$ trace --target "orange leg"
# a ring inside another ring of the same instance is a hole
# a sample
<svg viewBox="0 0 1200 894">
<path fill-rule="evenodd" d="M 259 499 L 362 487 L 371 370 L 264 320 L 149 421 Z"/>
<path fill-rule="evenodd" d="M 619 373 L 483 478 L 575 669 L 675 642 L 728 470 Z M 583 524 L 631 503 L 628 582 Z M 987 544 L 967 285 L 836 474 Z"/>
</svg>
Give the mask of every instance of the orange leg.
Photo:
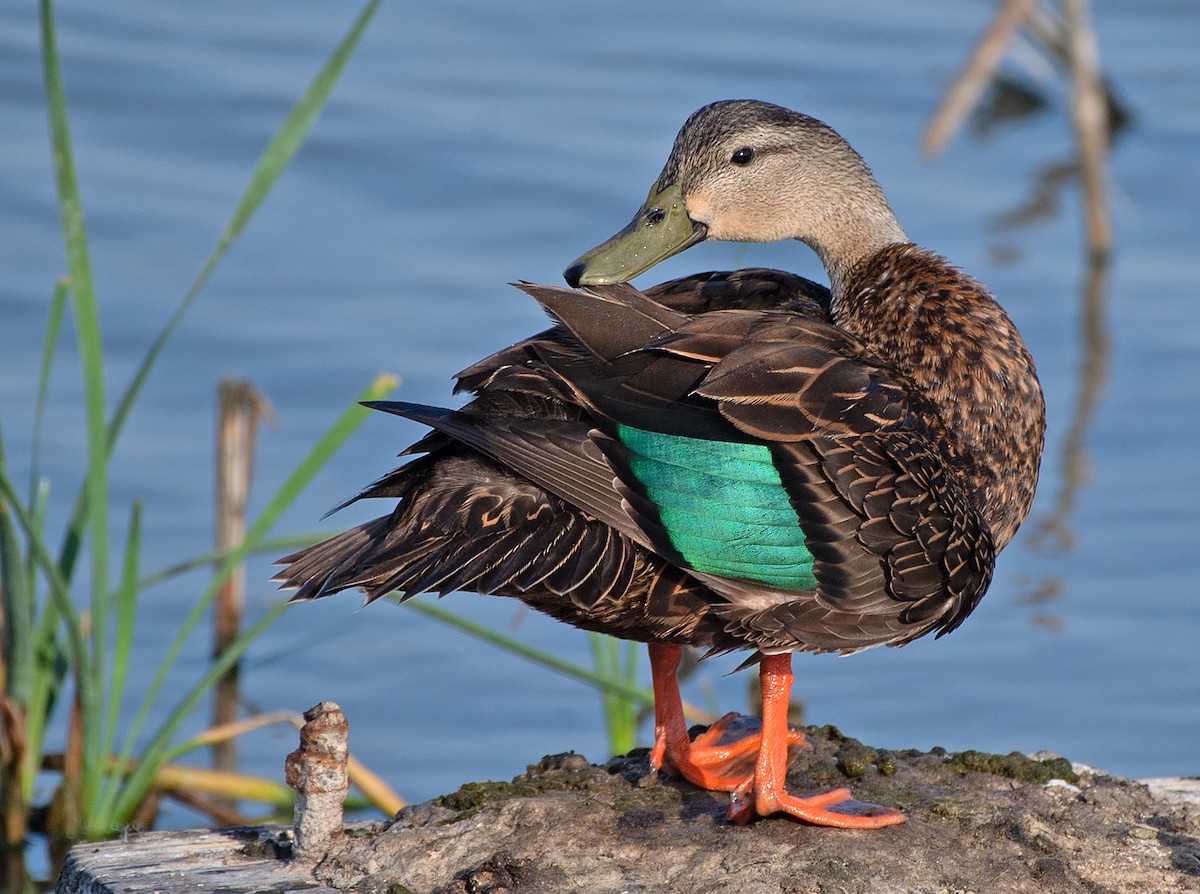
<svg viewBox="0 0 1200 894">
<path fill-rule="evenodd" d="M 736 822 L 748 822 L 754 813 L 761 816 L 784 812 L 813 824 L 843 828 L 874 829 L 905 822 L 905 815 L 895 810 L 854 800 L 849 790 L 844 788 L 809 797 L 793 796 L 786 791 L 787 748 L 788 738 L 787 713 L 793 679 L 790 654 L 764 656 L 760 668 L 763 708 L 762 738 L 753 778 L 744 782 L 734 793 L 729 816 Z"/>
<path fill-rule="evenodd" d="M 651 764 L 654 768 L 678 773 L 696 786 L 713 791 L 735 791 L 753 781 L 748 761 L 759 752 L 761 735 L 757 730 L 727 742 L 722 741 L 726 735 L 735 736 L 746 719 L 734 713 L 726 714 L 693 742 L 689 738 L 678 687 L 677 670 L 683 650 L 677 645 L 649 644 L 649 652 L 655 698 L 655 743 L 651 753 Z M 809 747 L 809 743 L 802 733 L 786 729 L 786 709 L 785 705 L 785 728 L 782 740 L 785 757 L 788 745 Z"/>
</svg>

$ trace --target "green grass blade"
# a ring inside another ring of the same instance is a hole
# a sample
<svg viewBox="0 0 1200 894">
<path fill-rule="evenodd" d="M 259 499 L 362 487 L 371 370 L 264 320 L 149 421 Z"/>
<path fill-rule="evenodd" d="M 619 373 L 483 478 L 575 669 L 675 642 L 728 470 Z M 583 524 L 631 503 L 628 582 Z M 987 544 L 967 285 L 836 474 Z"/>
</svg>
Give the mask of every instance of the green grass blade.
<svg viewBox="0 0 1200 894">
<path fill-rule="evenodd" d="M 637 711 L 639 703 L 621 695 L 608 691 L 601 691 L 601 699 L 611 754 L 625 754 L 636 745 Z M 588 636 L 597 673 L 608 680 L 619 680 L 629 685 L 636 685 L 636 676 L 631 679 L 629 674 L 630 660 L 622 661 L 621 651 L 624 645 L 614 638 L 589 631 Z"/>
<path fill-rule="evenodd" d="M 304 141 L 327 102 L 331 92 L 381 1 L 370 0 L 260 155 L 246 188 L 199 274 L 179 306 L 153 344 L 118 404 L 111 426 L 111 438 L 114 443 L 123 426 L 129 411 L 150 370 L 172 333 L 211 275 L 257 211 Z"/>
<path fill-rule="evenodd" d="M 68 655 L 59 638 L 59 613 L 48 600 L 43 605 L 35 642 L 35 670 L 31 695 L 26 714 L 26 766 L 23 779 L 26 803 L 32 799 L 37 776 L 41 771 L 41 759 L 48 724 L 69 669 Z"/>
<path fill-rule="evenodd" d="M 113 657 L 102 752 L 106 755 L 111 753 L 116 735 L 116 727 L 120 711 L 132 646 L 136 607 L 139 589 L 138 574 L 141 537 L 142 505 L 140 501 L 135 501 L 132 506 L 129 528 L 126 541 L 121 581 L 116 594 L 116 620 L 114 634 Z"/>
<path fill-rule="evenodd" d="M 592 632 L 588 632 L 587 637 L 593 658 L 593 663 L 596 673 L 607 680 L 612 678 L 611 670 L 608 661 L 609 657 L 605 645 L 605 639 L 602 635 Z M 617 697 L 605 690 L 601 690 L 600 694 L 602 709 L 609 738 L 609 751 L 613 754 L 613 729 L 614 713 Z"/>
<path fill-rule="evenodd" d="M 60 616 L 55 600 L 47 599 L 34 607 L 38 620 L 33 642 L 33 671 L 30 698 L 25 706 L 26 738 L 25 765 L 22 778 L 24 800 L 28 804 L 33 797 L 36 778 L 41 769 L 42 750 L 48 719 L 52 713 L 69 668 L 69 661 L 59 638 Z M 45 520 L 49 498 L 49 482 L 44 480 L 39 483 L 32 500 L 31 521 L 39 541 L 44 542 Z M 26 576 L 31 582 L 35 580 L 39 568 L 34 550 L 27 550 Z M 36 600 L 37 592 L 31 592 L 31 598 Z"/>
<path fill-rule="evenodd" d="M 54 286 L 43 346 L 37 389 L 31 441 L 30 486 L 29 507 L 35 503 L 40 475 L 40 461 L 42 430 L 46 400 L 53 361 L 59 338 L 68 295 L 68 282 L 61 278 Z"/>
<path fill-rule="evenodd" d="M 103 350 L 83 214 L 72 155 L 65 95 L 59 63 L 52 2 L 41 0 L 41 50 L 46 98 L 57 191 L 84 388 L 88 469 L 84 484 L 88 507 L 86 515 L 91 544 L 91 662 L 75 666 L 80 682 L 79 698 L 83 720 L 83 807 L 85 814 L 98 789 L 101 767 L 95 749 L 100 733 L 99 697 L 103 687 L 105 650 L 108 628 L 108 493 Z"/>
<path fill-rule="evenodd" d="M 73 162 L 64 87 L 62 81 L 51 0 L 40 0 L 43 69 L 55 173 L 69 277 L 69 291 L 57 291 L 46 339 L 35 426 L 35 456 L 49 368 L 68 293 L 74 314 L 85 393 L 88 470 L 66 528 L 56 569 L 47 566 L 48 551 L 28 516 L 8 494 L 4 495 L 31 534 L 31 560 L 51 582 L 51 597 L 42 620 L 59 613 L 67 627 L 67 654 L 79 680 L 84 730 L 84 813 L 98 796 L 101 765 L 97 748 L 106 736 L 100 700 L 106 675 L 105 654 L 112 619 L 114 594 L 108 588 L 109 535 L 107 463 L 134 403 L 162 349 L 205 283 L 261 204 L 306 137 L 380 2 L 370 1 L 261 155 L 244 194 L 193 284 L 148 351 L 106 423 L 103 356 L 99 313 L 93 284 L 83 214 Z M 91 539 L 91 655 L 82 636 L 80 619 L 69 599 L 69 584 L 85 538 Z M 63 652 L 58 646 L 54 625 L 38 625 L 48 634 L 37 641 L 50 644 L 46 667 L 58 669 Z M 39 679 L 49 701 L 62 683 L 62 670 L 54 670 L 51 676 Z M 130 590 L 124 581 L 116 596 L 118 602 Z M 32 469 L 31 493 L 36 486 L 36 460 Z M 11 492 L 11 482 L 4 480 L 6 490 Z"/>
<path fill-rule="evenodd" d="M 33 686 L 34 666 L 34 621 L 35 597 L 32 578 L 27 573 L 27 565 L 22 551 L 16 524 L 11 517 L 7 499 L 0 500 L 0 629 L 4 635 L 1 644 L 4 662 L 4 685 L 6 694 L 23 709 L 29 704 Z M 2 438 L 0 440 L 0 473 L 5 468 Z"/>
<path fill-rule="evenodd" d="M 274 605 L 250 627 L 242 631 L 230 644 L 229 648 L 215 659 L 208 672 L 196 682 L 191 694 L 201 697 L 214 687 L 221 676 L 230 670 L 233 665 L 243 657 L 247 648 L 281 615 L 290 610 L 290 603 L 281 602 Z M 286 730 L 298 731 L 302 725 L 295 711 L 281 710 L 262 714 L 253 714 L 242 722 L 242 730 L 234 734 L 233 739 L 250 732 L 280 725 Z M 161 756 L 163 763 L 175 763 L 179 757 L 197 750 L 211 748 L 214 743 L 213 731 L 220 728 L 213 726 L 164 750 Z M 260 725 L 254 725 L 255 721 L 271 718 Z M 294 793 L 289 803 L 294 802 Z"/>
<path fill-rule="evenodd" d="M 6 505 L 11 517 L 20 527 L 26 538 L 27 547 L 48 584 L 49 597 L 62 619 L 67 635 L 69 657 L 72 664 L 82 669 L 87 669 L 89 661 L 87 642 L 79 614 L 71 601 L 67 582 L 47 549 L 39 531 L 38 522 L 20 504 L 16 489 L 4 470 L 0 466 L 0 498 Z"/>
<path fill-rule="evenodd" d="M 209 569 L 224 562 L 233 548 L 215 550 L 179 562 L 144 577 L 138 582 L 138 591 L 142 592 L 180 575 L 202 568 Z M 248 555 L 277 554 L 297 550 L 332 535 L 337 532 L 327 532 L 314 534 L 290 535 L 266 539 L 257 544 Z"/>
<path fill-rule="evenodd" d="M 221 587 L 236 566 L 250 554 L 297 496 L 366 417 L 368 410 L 356 402 L 345 411 L 303 459 L 250 527 L 242 544 L 230 552 L 207 588 L 180 627 L 173 642 L 158 667 L 124 743 L 118 763 L 123 764 L 132 754 L 137 739 L 170 671 L 196 625 L 203 619 Z M 138 769 L 120 786 L 108 785 L 101 797 L 89 833 L 98 834 L 111 830 L 144 795 L 156 769 L 163 761 L 172 737 L 207 689 L 193 690 L 172 710 L 143 750 Z M 396 377 L 385 375 L 377 378 L 358 398 L 359 402 L 381 399 L 396 385 Z M 211 669 L 204 677 L 209 686 L 221 675 Z M 263 616 L 273 621 L 283 609 L 280 605 Z M 261 621 L 246 632 L 264 630 Z M 212 668 L 229 665 L 219 661 Z"/>
<path fill-rule="evenodd" d="M 370 0 L 263 151 L 251 175 L 249 182 L 234 211 L 193 284 L 150 347 L 117 403 L 108 426 L 107 448 L 112 453 L 138 395 L 166 344 L 214 271 L 260 206 L 303 142 L 326 103 L 337 81 L 381 1 Z M 78 554 L 79 539 L 69 535 L 64 541 L 60 559 L 68 576 Z M 74 528 L 86 512 L 87 494 L 80 492 L 72 518 Z"/>
<path fill-rule="evenodd" d="M 170 740 L 186 718 L 190 716 L 219 679 L 239 660 L 249 646 L 290 607 L 288 602 L 281 602 L 272 607 L 230 643 L 229 647 L 210 665 L 208 670 L 178 703 L 142 753 L 136 768 L 121 784 L 110 789 L 115 796 L 108 807 L 107 816 L 96 816 L 96 827 L 89 831 L 98 835 L 127 824 L 145 797 L 159 768 L 170 760 L 194 747 L 190 742 L 181 746 L 169 747 Z M 116 764 L 124 766 L 126 754 Z"/>
<path fill-rule="evenodd" d="M 33 646 L 36 659 L 33 675 L 33 687 L 26 707 L 28 771 L 26 782 L 31 796 L 47 720 L 53 709 L 67 672 L 68 664 L 58 637 L 59 614 L 53 601 L 44 601 L 40 607 L 39 623 Z M 45 515 L 49 497 L 49 482 L 40 479 L 40 463 L 43 424 L 51 373 L 69 295 L 69 282 L 61 277 L 53 288 L 43 345 L 37 388 L 31 439 L 29 485 L 29 510 L 35 521 L 39 538 L 43 537 Z M 28 578 L 32 581 L 36 573 L 36 565 L 31 552 L 27 558 Z"/>
<path fill-rule="evenodd" d="M 594 687 L 600 691 L 617 695 L 626 698 L 639 705 L 653 706 L 653 690 L 633 685 L 623 680 L 604 676 L 586 668 L 569 662 L 461 617 L 447 610 L 423 601 L 410 600 L 400 603 L 406 608 L 442 622 L 474 637 L 555 671 Z"/>
<path fill-rule="evenodd" d="M 641 647 L 637 643 L 630 641 L 625 641 L 622 646 L 625 652 L 626 658 L 624 673 L 624 679 L 628 682 L 632 683 L 638 680 L 640 664 L 639 657 L 642 653 Z"/>
<path fill-rule="evenodd" d="M 261 156 L 244 194 L 193 288 L 198 290 L 247 223 L 306 138 L 381 1 L 370 0 L 290 113 Z"/>
<path fill-rule="evenodd" d="M 646 706 L 623 699 L 622 704 L 624 726 L 613 754 L 625 754 L 636 746 L 638 724 L 642 711 Z M 636 685 L 639 674 L 639 656 L 643 650 L 639 643 L 614 640 L 614 648 L 618 651 L 623 651 L 625 656 L 624 668 L 622 674 L 624 680 L 627 685 Z"/>
</svg>

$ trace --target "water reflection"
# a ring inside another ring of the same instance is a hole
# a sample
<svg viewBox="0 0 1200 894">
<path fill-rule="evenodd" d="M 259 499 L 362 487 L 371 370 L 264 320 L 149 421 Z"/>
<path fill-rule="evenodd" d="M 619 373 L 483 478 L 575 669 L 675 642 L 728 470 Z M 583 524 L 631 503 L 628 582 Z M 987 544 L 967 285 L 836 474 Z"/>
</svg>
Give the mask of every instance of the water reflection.
<svg viewBox="0 0 1200 894">
<path fill-rule="evenodd" d="M 1107 183 L 1108 156 L 1113 134 L 1128 120 L 1101 68 L 1100 54 L 1087 0 L 1063 0 L 1061 17 L 1032 0 L 1004 0 L 972 49 L 953 83 L 943 96 L 924 133 L 921 146 L 927 156 L 937 157 L 971 115 L 994 119 L 986 125 L 976 125 L 977 132 L 989 133 L 992 125 L 1003 120 L 1027 118 L 1047 105 L 1039 87 L 1022 85 L 1000 71 L 1003 60 L 1010 53 L 1024 59 L 1027 68 L 1057 70 L 1069 91 L 1069 111 L 1076 137 L 1077 155 L 1073 163 L 1052 166 L 1040 179 L 1034 202 L 1017 220 L 1041 217 L 1053 209 L 1056 189 L 1076 175 L 1082 189 L 1088 246 L 1092 254 L 1110 251 L 1112 236 Z M 1019 51 L 1031 47 L 1034 56 Z"/>
<path fill-rule="evenodd" d="M 1053 218 L 1060 212 L 1062 192 L 1080 182 L 1083 169 L 1082 151 L 1077 151 L 1073 156 L 1043 164 L 1034 176 L 1029 198 L 996 217 L 995 224 L 999 231 L 1019 230 Z M 971 122 L 972 133 L 984 141 L 996 135 L 1004 125 L 1030 123 L 1034 117 L 1050 109 L 1047 90 L 1011 77 L 999 76 L 983 99 Z M 1109 87 L 1106 94 L 1109 119 L 1107 158 L 1133 121 L 1129 108 L 1117 100 Z"/>
<path fill-rule="evenodd" d="M 1063 555 L 1074 547 L 1076 538 L 1069 522 L 1081 490 L 1089 481 L 1089 464 L 1086 441 L 1107 383 L 1110 364 L 1111 342 L 1106 315 L 1106 302 L 1110 277 L 1110 262 L 1106 256 L 1092 255 L 1089 261 L 1081 297 L 1081 311 L 1079 319 L 1079 339 L 1083 349 L 1072 415 L 1059 457 L 1059 488 L 1049 511 L 1032 525 L 1025 542 L 1032 548 L 1047 555 Z"/>
<path fill-rule="evenodd" d="M 1081 490 L 1089 480 L 1088 436 L 1107 383 L 1112 349 L 1105 310 L 1110 278 L 1111 238 L 1107 191 L 1107 167 L 1115 141 L 1133 119 L 1100 69 L 1099 54 L 1084 0 L 1065 3 L 1063 20 L 1027 0 L 1006 0 L 982 35 L 927 127 L 922 144 L 927 154 L 937 155 L 969 117 L 974 135 L 986 141 L 1006 125 L 1027 123 L 1050 108 L 1049 93 L 1054 83 L 1037 84 L 1000 71 L 1002 58 L 1022 34 L 1040 59 L 1059 71 L 1070 92 L 1070 114 L 1076 135 L 1075 155 L 1046 163 L 1034 175 L 1030 197 L 994 220 L 998 232 L 1030 228 L 1058 214 L 1064 189 L 1077 185 L 1082 193 L 1086 226 L 1085 273 L 1080 300 L 1079 333 L 1082 355 L 1072 414 L 1058 461 L 1058 490 L 1047 511 L 1029 522 L 1023 542 L 1037 553 L 1063 557 L 1077 544 L 1071 521 Z M 1062 631 L 1066 621 L 1048 608 L 1061 599 L 1067 587 L 1060 575 L 1022 581 L 1025 593 L 1017 603 L 1032 608 L 1031 622 L 1050 631 Z M 1020 253 L 1010 247 L 997 247 L 992 256 L 998 263 L 1015 261 Z"/>
<path fill-rule="evenodd" d="M 1111 343 L 1106 311 L 1110 281 L 1111 255 L 1106 246 L 1096 245 L 1090 238 L 1084 249 L 1085 272 L 1079 300 L 1078 333 L 1081 357 L 1072 413 L 1058 460 L 1058 490 L 1047 512 L 1029 521 L 1023 541 L 1029 548 L 1044 555 L 1063 556 L 1073 549 L 1077 540 L 1070 523 L 1080 493 L 1089 480 L 1088 436 L 1104 393 L 1110 367 Z M 1028 229 L 1057 215 L 1061 207 L 1060 197 L 1067 187 L 1082 186 L 1086 167 L 1082 142 L 1075 156 L 1045 163 L 1034 175 L 1029 198 L 996 217 L 994 223 L 999 232 Z M 1048 107 L 1045 92 L 1008 78 L 998 78 L 974 116 L 972 131 L 985 138 L 994 133 L 1000 124 L 1026 121 Z M 1024 582 L 1025 593 L 1017 603 L 1035 608 L 1031 621 L 1047 630 L 1060 631 L 1066 626 L 1062 618 L 1046 608 L 1063 597 L 1066 587 L 1060 576 Z M 1107 130 L 1109 151 L 1133 119 L 1128 110 L 1114 99 L 1111 89 L 1106 90 L 1111 125 Z M 997 260 L 1016 257 L 1017 252 L 994 251 Z"/>
<path fill-rule="evenodd" d="M 1111 352 L 1111 341 L 1106 313 L 1106 306 L 1110 280 L 1110 256 L 1093 252 L 1089 257 L 1087 271 L 1082 291 L 1079 336 L 1082 352 L 1072 414 L 1058 459 L 1058 489 L 1048 511 L 1031 521 L 1024 539 L 1028 547 L 1044 555 L 1061 556 L 1071 551 L 1077 542 L 1071 523 L 1080 492 L 1089 481 L 1090 462 L 1087 447 L 1087 436 L 1092 426 L 1108 380 Z M 1017 602 L 1034 610 L 1030 619 L 1040 627 L 1057 632 L 1065 628 L 1065 619 L 1048 608 L 1061 599 L 1066 590 L 1065 581 L 1059 574 L 1025 582 L 1026 592 Z"/>
</svg>

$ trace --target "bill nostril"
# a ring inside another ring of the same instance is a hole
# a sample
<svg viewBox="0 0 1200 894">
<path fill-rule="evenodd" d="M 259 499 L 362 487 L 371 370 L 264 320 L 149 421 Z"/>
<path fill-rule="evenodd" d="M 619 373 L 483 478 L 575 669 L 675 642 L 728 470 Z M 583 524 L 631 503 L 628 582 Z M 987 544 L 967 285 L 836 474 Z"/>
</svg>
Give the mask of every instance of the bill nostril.
<svg viewBox="0 0 1200 894">
<path fill-rule="evenodd" d="M 563 275 L 566 281 L 573 289 L 579 287 L 580 280 L 587 266 L 582 263 L 578 263 L 569 267 L 564 271 Z"/>
</svg>

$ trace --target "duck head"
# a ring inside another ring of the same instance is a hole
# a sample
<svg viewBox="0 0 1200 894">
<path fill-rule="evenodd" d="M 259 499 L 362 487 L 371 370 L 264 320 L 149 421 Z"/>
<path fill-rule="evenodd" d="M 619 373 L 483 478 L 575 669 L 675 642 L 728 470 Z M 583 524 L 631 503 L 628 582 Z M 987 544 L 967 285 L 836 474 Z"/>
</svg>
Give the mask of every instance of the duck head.
<svg viewBox="0 0 1200 894">
<path fill-rule="evenodd" d="M 838 133 L 817 119 L 768 103 L 750 100 L 728 100 L 709 104 L 690 116 L 676 138 L 665 167 L 633 220 L 619 233 L 574 261 L 563 274 L 570 286 L 622 283 L 693 245 L 706 240 L 765 242 L 793 238 L 803 241 L 819 254 L 837 290 L 838 281 L 859 261 L 891 243 L 908 241 L 864 160 Z"/>
</svg>

